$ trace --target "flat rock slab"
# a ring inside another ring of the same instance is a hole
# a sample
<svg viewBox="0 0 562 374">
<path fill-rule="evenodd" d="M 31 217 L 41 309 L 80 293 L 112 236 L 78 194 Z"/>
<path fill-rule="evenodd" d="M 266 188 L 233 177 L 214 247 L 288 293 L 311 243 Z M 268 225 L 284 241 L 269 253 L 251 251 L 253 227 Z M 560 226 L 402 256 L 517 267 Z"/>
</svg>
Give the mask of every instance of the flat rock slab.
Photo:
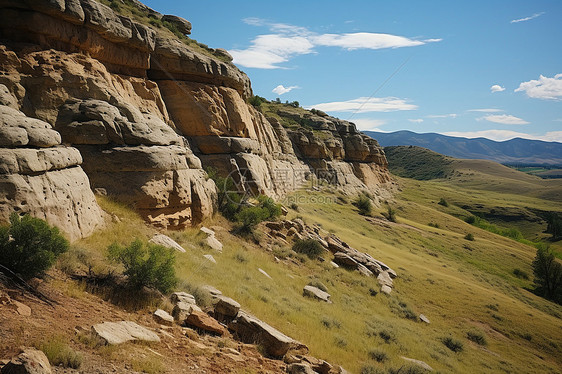
<svg viewBox="0 0 562 374">
<path fill-rule="evenodd" d="M 213 235 L 209 236 L 204 240 L 204 242 L 205 244 L 211 248 L 217 251 L 221 252 L 223 248 L 223 244 Z"/>
<path fill-rule="evenodd" d="M 195 327 L 202 330 L 220 335 L 224 335 L 228 333 L 225 327 L 221 325 L 218 321 L 203 312 L 193 310 L 187 317 L 184 322 L 188 325 Z"/>
<path fill-rule="evenodd" d="M 179 291 L 180 292 L 175 292 L 171 294 L 170 299 L 173 304 L 176 304 L 180 302 L 184 302 L 190 304 L 196 304 L 196 301 L 194 296 L 188 293 Z"/>
<path fill-rule="evenodd" d="M 213 256 L 209 254 L 206 254 L 202 256 L 207 259 L 209 261 L 214 264 L 218 263 L 217 262 Z"/>
<path fill-rule="evenodd" d="M 156 322 L 160 324 L 168 326 L 172 326 L 174 322 L 174 318 L 167 312 L 161 309 L 157 309 L 153 314 L 153 316 Z"/>
<path fill-rule="evenodd" d="M 430 324 L 430 320 L 423 314 L 420 314 L 419 317 L 420 320 L 425 323 Z"/>
<path fill-rule="evenodd" d="M 169 237 L 165 235 L 161 234 L 157 234 L 150 239 L 149 242 L 179 251 L 180 252 L 185 253 L 186 251 L 184 248 L 175 241 Z"/>
<path fill-rule="evenodd" d="M 318 288 L 313 286 L 308 285 L 304 287 L 303 292 L 303 296 L 309 297 L 322 301 L 329 303 L 333 303 L 330 299 L 331 295 L 328 293 Z"/>
<path fill-rule="evenodd" d="M 260 268 L 258 268 L 258 271 L 265 276 L 270 279 L 272 279 L 270 275 L 262 269 Z"/>
<path fill-rule="evenodd" d="M 149 342 L 160 342 L 160 339 L 156 333 L 131 321 L 121 321 L 119 322 L 105 322 L 92 326 L 92 332 L 107 344 L 112 345 L 121 344 L 130 341 L 135 341 L 137 340 Z"/>
<path fill-rule="evenodd" d="M 236 317 L 240 309 L 240 304 L 234 300 L 228 297 L 221 295 L 216 295 L 216 303 L 214 306 L 214 311 L 218 314 L 229 317 Z"/>
<path fill-rule="evenodd" d="M 403 356 L 401 356 L 402 359 L 406 361 L 410 362 L 428 371 L 433 371 L 433 368 L 429 365 L 423 361 L 405 357 Z"/>
</svg>

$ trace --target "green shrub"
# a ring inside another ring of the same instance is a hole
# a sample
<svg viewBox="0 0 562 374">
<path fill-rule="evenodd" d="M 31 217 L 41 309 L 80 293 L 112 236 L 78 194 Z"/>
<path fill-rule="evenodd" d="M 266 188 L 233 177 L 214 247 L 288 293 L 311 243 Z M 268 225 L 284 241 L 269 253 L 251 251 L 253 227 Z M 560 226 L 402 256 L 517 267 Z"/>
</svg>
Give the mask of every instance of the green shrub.
<svg viewBox="0 0 562 374">
<path fill-rule="evenodd" d="M 383 215 L 387 220 L 392 222 L 396 222 L 396 211 L 389 205 L 388 205 L 386 214 L 385 212 Z"/>
<path fill-rule="evenodd" d="M 472 215 L 470 216 L 465 218 L 465 222 L 469 224 L 474 224 L 476 221 L 476 216 Z"/>
<path fill-rule="evenodd" d="M 458 340 L 451 337 L 446 337 L 441 339 L 442 343 L 453 352 L 461 352 L 464 348 L 462 342 Z"/>
<path fill-rule="evenodd" d="M 552 250 L 548 247 L 542 247 L 537 250 L 536 256 L 532 263 L 533 271 L 535 277 L 534 281 L 535 285 L 535 292 L 539 295 L 559 303 L 562 303 L 562 264 L 556 259 Z"/>
<path fill-rule="evenodd" d="M 448 207 L 449 205 L 447 201 L 443 198 L 442 197 L 438 203 L 440 205 L 445 206 L 443 207 Z"/>
<path fill-rule="evenodd" d="M 319 257 L 324 251 L 324 247 L 316 240 L 312 239 L 305 239 L 303 240 L 297 239 L 294 244 L 292 248 L 295 252 L 307 255 L 311 259 L 315 259 Z"/>
<path fill-rule="evenodd" d="M 469 233 L 465 235 L 464 239 L 471 241 L 474 241 L 475 240 L 473 234 L 471 233 Z"/>
<path fill-rule="evenodd" d="M 38 349 L 44 352 L 51 365 L 56 366 L 61 366 L 65 368 L 69 368 L 78 369 L 81 365 L 84 357 L 79 353 L 73 350 L 67 343 L 65 338 L 61 336 L 56 336 L 48 339 L 39 344 Z"/>
<path fill-rule="evenodd" d="M 467 338 L 472 341 L 482 346 L 487 345 L 487 341 L 485 335 L 480 331 L 473 330 L 475 331 L 471 331 L 467 332 Z"/>
<path fill-rule="evenodd" d="M 369 359 L 370 358 L 378 362 L 384 362 L 388 360 L 388 355 L 384 351 L 376 349 L 373 349 L 368 352 Z"/>
<path fill-rule="evenodd" d="M 425 374 L 429 371 L 417 365 L 413 364 L 406 364 L 397 369 L 391 368 L 388 370 L 388 374 Z"/>
<path fill-rule="evenodd" d="M 393 332 L 385 329 L 378 331 L 378 333 L 379 337 L 384 340 L 387 344 L 395 340 L 395 336 Z"/>
<path fill-rule="evenodd" d="M 174 267 L 175 261 L 175 257 L 172 249 L 150 243 L 143 243 L 141 240 L 137 239 L 128 246 L 123 247 L 115 243 L 109 247 L 109 257 L 114 260 L 122 264 L 124 268 L 124 275 L 126 275 L 128 283 L 135 289 L 140 289 L 145 286 L 154 288 L 164 293 L 169 292 L 177 283 Z"/>
<path fill-rule="evenodd" d="M 253 96 L 248 99 L 248 103 L 258 109 L 260 108 L 263 103 L 268 102 L 265 98 L 256 95 L 254 96 Z"/>
<path fill-rule="evenodd" d="M 293 210 L 297 212 L 299 211 L 299 208 L 297 204 L 296 203 L 292 203 L 289 207 Z"/>
<path fill-rule="evenodd" d="M 528 280 L 529 278 L 528 274 L 527 273 L 523 271 L 518 268 L 517 268 L 513 270 L 513 274 L 518 278 Z"/>
<path fill-rule="evenodd" d="M 10 217 L 10 226 L 4 226 L 0 227 L 0 264 L 19 274 L 24 278 L 29 279 L 41 273 L 51 267 L 59 255 L 67 251 L 69 247 L 68 241 L 62 236 L 57 228 L 49 226 L 44 220 L 32 217 L 26 214 L 21 218 L 17 213 L 13 213 Z"/>
<path fill-rule="evenodd" d="M 384 374 L 385 372 L 381 369 L 371 365 L 365 365 L 361 367 L 360 374 Z"/>
<path fill-rule="evenodd" d="M 353 205 L 354 205 L 359 209 L 359 213 L 362 215 L 370 215 L 372 210 L 372 203 L 371 201 L 366 195 L 362 194 L 354 201 Z"/>
<path fill-rule="evenodd" d="M 428 226 L 436 228 L 439 228 L 440 227 L 439 224 L 431 222 L 427 224 L 429 225 Z"/>
</svg>

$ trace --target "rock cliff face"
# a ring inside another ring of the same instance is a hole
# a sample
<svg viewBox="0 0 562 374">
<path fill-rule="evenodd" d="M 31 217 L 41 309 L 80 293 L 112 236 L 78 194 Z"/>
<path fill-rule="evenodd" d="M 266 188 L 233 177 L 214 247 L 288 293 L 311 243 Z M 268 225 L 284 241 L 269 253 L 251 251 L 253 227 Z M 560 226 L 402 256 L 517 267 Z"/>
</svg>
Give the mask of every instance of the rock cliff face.
<svg viewBox="0 0 562 374">
<path fill-rule="evenodd" d="M 312 131 L 284 126 L 283 119 L 294 115 L 280 112 L 269 118 L 246 103 L 252 93 L 249 78 L 233 65 L 227 51 L 206 49 L 179 40 L 166 30 L 146 26 L 139 14 L 158 19 L 161 15 L 139 4 L 135 12 L 137 20 L 115 13 L 112 9 L 94 0 L 0 0 L 0 86 L 3 90 L 0 135 L 0 179 L 0 203 L 4 208 L 0 220 L 15 209 L 46 217 L 75 238 L 87 235 L 101 222 L 101 213 L 90 190 L 97 189 L 133 206 L 150 222 L 161 227 L 180 228 L 199 222 L 213 213 L 216 192 L 213 182 L 207 179 L 203 167 L 212 166 L 224 175 L 231 173 L 245 174 L 253 191 L 279 197 L 296 188 L 317 169 L 327 171 L 341 188 L 349 192 L 365 189 L 380 191 L 389 179 L 384 154 L 376 142 L 357 132 L 352 124 L 329 117 L 298 113 L 299 118 L 313 124 Z M 14 178 L 24 179 L 28 190 L 15 186 Z M 184 35 L 191 30 L 189 22 L 180 19 Z M 62 178 L 47 178 L 64 173 L 66 187 L 60 186 Z M 42 196 L 46 190 L 56 191 L 50 198 Z M 34 166 L 32 159 L 41 161 Z"/>
</svg>

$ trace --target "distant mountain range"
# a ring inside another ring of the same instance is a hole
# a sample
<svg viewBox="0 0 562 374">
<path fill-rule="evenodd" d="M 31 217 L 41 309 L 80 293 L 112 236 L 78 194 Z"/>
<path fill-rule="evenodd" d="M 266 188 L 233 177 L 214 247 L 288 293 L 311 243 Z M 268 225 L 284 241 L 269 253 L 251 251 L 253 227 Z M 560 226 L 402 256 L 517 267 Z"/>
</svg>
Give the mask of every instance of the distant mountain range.
<svg viewBox="0 0 562 374">
<path fill-rule="evenodd" d="M 389 133 L 370 131 L 363 132 L 374 138 L 384 147 L 388 146 L 411 145 L 424 147 L 444 155 L 465 159 L 484 159 L 506 164 L 523 164 L 562 165 L 562 143 L 516 138 L 511 140 L 499 142 L 483 138 L 476 138 L 472 139 L 447 136 L 435 133 L 428 133 L 420 134 L 409 131 L 400 131 Z"/>
</svg>

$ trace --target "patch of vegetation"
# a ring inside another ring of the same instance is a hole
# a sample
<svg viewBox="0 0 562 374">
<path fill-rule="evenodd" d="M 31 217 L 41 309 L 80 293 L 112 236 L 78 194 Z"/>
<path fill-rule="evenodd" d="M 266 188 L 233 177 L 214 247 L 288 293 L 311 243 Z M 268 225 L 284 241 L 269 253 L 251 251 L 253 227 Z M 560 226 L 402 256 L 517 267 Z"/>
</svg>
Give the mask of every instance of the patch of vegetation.
<svg viewBox="0 0 562 374">
<path fill-rule="evenodd" d="M 302 239 L 297 239 L 294 244 L 292 248 L 295 252 L 307 255 L 311 259 L 315 259 L 319 257 L 324 251 L 324 247 L 316 240 L 312 239 L 308 239 L 300 240 Z"/>
<path fill-rule="evenodd" d="M 442 197 L 438 203 L 440 205 L 445 206 L 443 207 L 448 207 L 449 205 L 447 201 Z"/>
<path fill-rule="evenodd" d="M 353 205 L 357 207 L 361 215 L 370 215 L 372 211 L 372 203 L 369 197 L 364 194 L 361 194 L 353 203 Z"/>
<path fill-rule="evenodd" d="M 514 228 L 508 228 L 506 229 L 500 228 L 490 223 L 484 219 L 474 215 L 472 215 L 465 218 L 465 222 L 482 229 L 502 236 L 507 237 L 525 244 L 532 245 L 536 244 L 526 240 L 525 240 L 522 234 L 518 229 Z"/>
<path fill-rule="evenodd" d="M 388 374 L 426 374 L 427 370 L 419 366 L 412 364 L 406 364 L 408 365 L 404 365 L 399 368 L 395 369 L 396 368 L 391 368 L 388 370 Z"/>
<path fill-rule="evenodd" d="M 528 280 L 529 278 L 528 274 L 527 273 L 523 271 L 518 268 L 515 268 L 513 271 L 513 273 L 516 277 L 521 279 Z"/>
<path fill-rule="evenodd" d="M 360 374 L 384 374 L 385 372 L 385 371 L 379 368 L 372 365 L 365 365 L 361 367 Z"/>
<path fill-rule="evenodd" d="M 327 329 L 336 328 L 338 329 L 341 328 L 341 323 L 337 320 L 333 318 L 326 316 L 325 316 L 321 318 L 321 322 L 323 326 L 327 328 Z"/>
<path fill-rule="evenodd" d="M 475 330 L 474 330 L 467 332 L 467 338 L 475 343 L 483 346 L 487 345 L 487 340 L 483 332 Z"/>
<path fill-rule="evenodd" d="M 545 232 L 551 234 L 552 236 L 552 240 L 555 241 L 562 239 L 562 220 L 559 215 L 555 212 L 549 212 L 547 216 L 547 228 Z"/>
<path fill-rule="evenodd" d="M 396 222 L 396 210 L 394 209 L 389 205 L 387 207 L 387 211 L 381 214 L 389 221 L 392 222 Z"/>
<path fill-rule="evenodd" d="M 67 368 L 78 369 L 81 365 L 83 361 L 83 355 L 77 352 L 70 347 L 66 338 L 62 336 L 55 336 L 45 340 L 36 347 L 44 353 L 52 366 L 60 366 Z"/>
<path fill-rule="evenodd" d="M 462 342 L 459 340 L 455 339 L 451 337 L 445 337 L 441 339 L 442 343 L 453 352 L 459 352 L 463 351 L 464 347 Z"/>
<path fill-rule="evenodd" d="M 473 234 L 471 233 L 467 233 L 464 237 L 464 239 L 471 241 L 474 241 L 475 239 Z"/>
<path fill-rule="evenodd" d="M 43 220 L 26 215 L 21 217 L 16 213 L 12 213 L 10 217 L 10 226 L 0 226 L 0 264 L 26 279 L 31 278 L 43 272 L 52 266 L 59 255 L 67 251 L 69 247 L 68 241 L 62 236 L 57 228 L 49 225 Z"/>
<path fill-rule="evenodd" d="M 439 228 L 440 227 L 439 224 L 431 222 L 427 224 L 429 225 L 428 226 L 436 228 Z"/>
<path fill-rule="evenodd" d="M 343 348 L 347 347 L 348 343 L 346 339 L 340 336 L 336 336 L 334 339 L 334 342 L 335 346 L 340 347 L 338 348 Z"/>
<path fill-rule="evenodd" d="M 542 247 L 537 250 L 536 256 L 532 264 L 534 276 L 535 293 L 548 299 L 562 304 L 562 265 L 555 257 L 549 247 Z"/>
<path fill-rule="evenodd" d="M 256 95 L 252 96 L 253 97 L 248 98 L 248 103 L 254 107 L 259 110 L 260 109 L 262 104 L 268 102 L 268 100 L 260 96 Z"/>
<path fill-rule="evenodd" d="M 368 352 L 369 359 L 370 358 L 380 363 L 387 361 L 389 358 L 386 352 L 383 351 L 378 349 L 373 349 Z"/>
<path fill-rule="evenodd" d="M 116 243 L 112 244 L 108 249 L 110 259 L 120 263 L 124 268 L 123 274 L 127 276 L 127 283 L 134 289 L 140 290 L 143 287 L 152 287 L 164 293 L 170 292 L 177 283 L 177 279 L 174 271 L 175 258 L 173 250 L 161 246 L 150 243 L 146 243 L 138 239 L 125 247 Z"/>
<path fill-rule="evenodd" d="M 312 286 L 317 288 L 325 292 L 328 292 L 328 289 L 325 284 L 318 280 L 319 279 L 314 279 L 307 284 L 310 286 Z"/>
<path fill-rule="evenodd" d="M 413 146 L 391 146 L 383 148 L 385 152 L 389 165 L 389 169 L 392 173 L 401 177 L 417 179 L 418 180 L 428 180 L 442 178 L 446 178 L 450 173 L 451 158 L 442 155 L 424 148 Z"/>
</svg>

